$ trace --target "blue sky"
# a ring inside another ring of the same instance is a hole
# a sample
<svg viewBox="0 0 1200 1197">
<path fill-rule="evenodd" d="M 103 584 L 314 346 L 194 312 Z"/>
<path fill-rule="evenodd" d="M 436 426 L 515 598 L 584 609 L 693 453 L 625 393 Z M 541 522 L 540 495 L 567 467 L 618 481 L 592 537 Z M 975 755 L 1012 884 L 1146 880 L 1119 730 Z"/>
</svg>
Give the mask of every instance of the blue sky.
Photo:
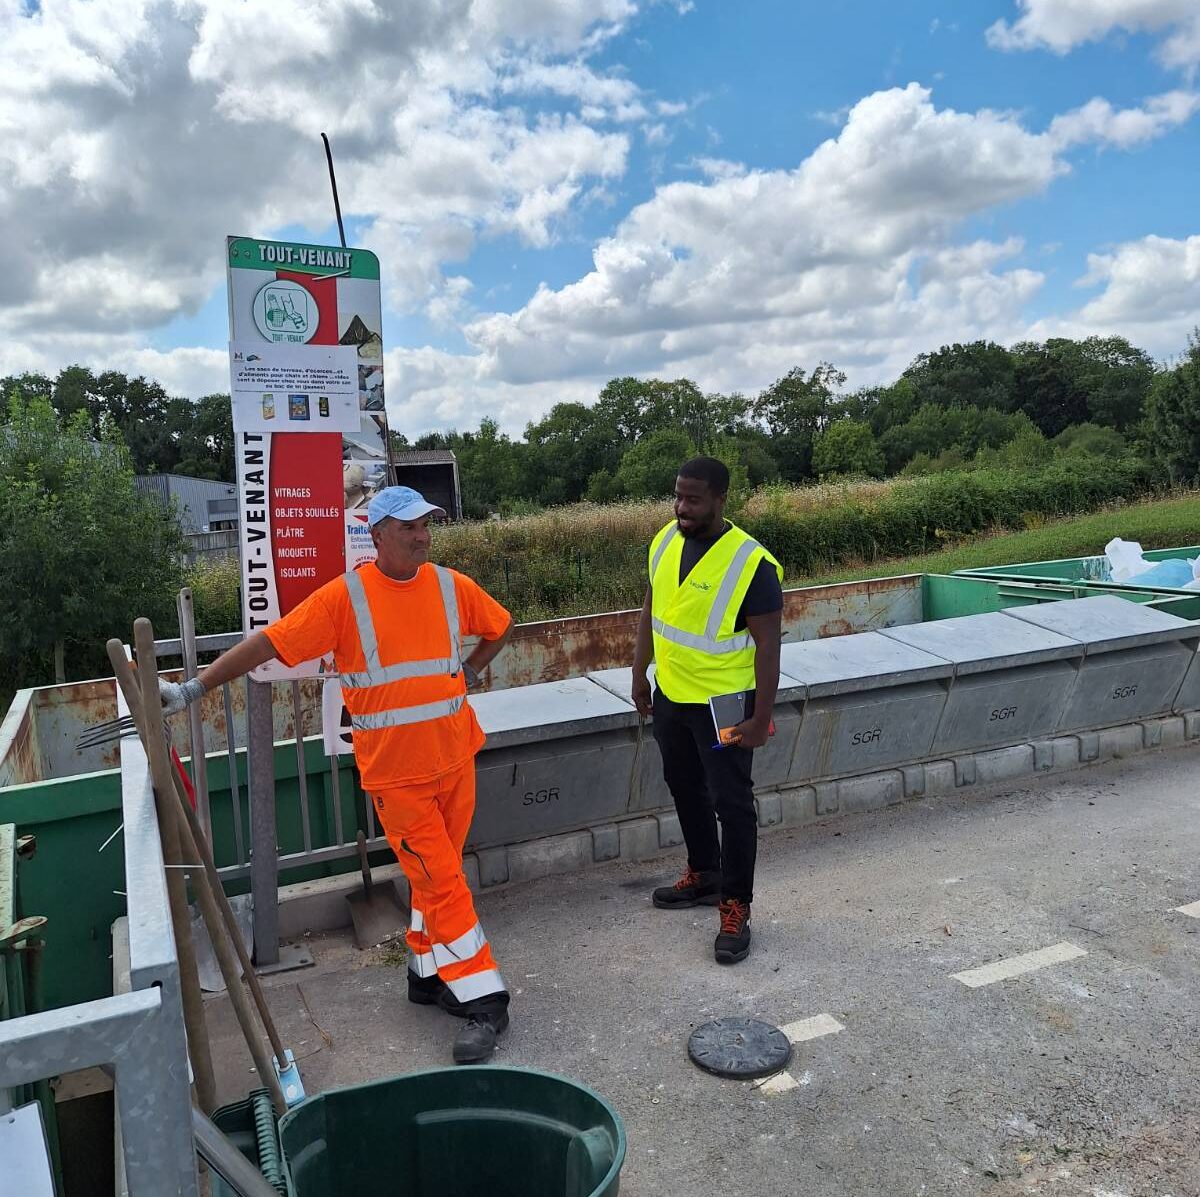
<svg viewBox="0 0 1200 1197">
<path fill-rule="evenodd" d="M 560 398 L 589 400 L 616 373 L 688 376 L 707 389 L 754 391 L 792 367 L 832 360 L 857 385 L 894 378 L 915 354 L 952 340 L 1120 333 L 1164 360 L 1180 352 L 1200 315 L 1200 13 L 1193 1 L 978 0 L 974 3 L 730 4 L 716 0 L 397 1 L 370 11 L 314 0 L 286 9 L 214 0 L 180 6 L 141 0 L 65 0 L 47 12 L 0 0 L 0 124 L 25 130 L 0 148 L 0 213 L 28 236 L 7 246 L 0 295 L 0 372 L 82 363 L 155 375 L 180 394 L 225 389 L 224 233 L 336 242 L 318 130 L 331 132 L 350 239 L 381 254 L 390 415 L 410 435 L 493 416 L 514 433 Z"/>
</svg>

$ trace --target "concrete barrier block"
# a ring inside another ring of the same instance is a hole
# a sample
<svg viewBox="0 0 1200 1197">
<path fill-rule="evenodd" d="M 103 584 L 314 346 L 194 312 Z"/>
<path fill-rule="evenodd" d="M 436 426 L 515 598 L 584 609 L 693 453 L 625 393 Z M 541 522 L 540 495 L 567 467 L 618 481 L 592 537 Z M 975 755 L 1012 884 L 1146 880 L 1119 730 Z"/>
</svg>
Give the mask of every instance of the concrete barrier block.
<svg viewBox="0 0 1200 1197">
<path fill-rule="evenodd" d="M 1141 752 L 1143 745 L 1143 732 L 1140 723 L 1103 729 L 1098 733 L 1100 758 L 1129 756 Z"/>
<path fill-rule="evenodd" d="M 838 782 L 820 782 L 814 787 L 816 800 L 816 813 L 820 815 L 836 813 L 839 809 Z"/>
<path fill-rule="evenodd" d="M 479 850 L 476 854 L 478 860 L 481 886 L 488 887 L 507 883 L 509 876 L 508 849 L 504 847 L 494 847 Z"/>
<path fill-rule="evenodd" d="M 947 760 L 941 760 L 927 763 L 924 768 L 926 795 L 937 795 L 952 792 L 957 786 L 957 770 L 953 761 Z"/>
<path fill-rule="evenodd" d="M 1054 737 L 1050 742 L 1053 755 L 1053 768 L 1057 770 L 1077 767 L 1080 762 L 1080 742 L 1078 737 L 1074 736 Z"/>
<path fill-rule="evenodd" d="M 677 813 L 671 813 L 655 815 L 658 825 L 658 844 L 660 848 L 668 848 L 680 845 L 685 842 Z"/>
<path fill-rule="evenodd" d="M 620 835 L 618 826 L 614 823 L 592 828 L 591 832 L 593 839 L 593 859 L 597 862 L 603 862 L 618 859 L 620 854 Z"/>
<path fill-rule="evenodd" d="M 1034 750 L 1031 745 L 1023 744 L 979 753 L 975 755 L 976 779 L 979 784 L 983 784 L 1014 779 L 1032 774 L 1034 770 Z"/>
<path fill-rule="evenodd" d="M 638 861 L 654 856 L 660 851 L 658 822 L 653 816 L 620 822 L 618 826 L 620 851 L 619 858 L 623 861 Z"/>
<path fill-rule="evenodd" d="M 977 774 L 976 760 L 974 756 L 953 757 L 953 762 L 955 773 L 955 786 L 960 787 L 976 784 Z"/>
<path fill-rule="evenodd" d="M 548 837 L 544 839 L 513 845 L 508 848 L 508 869 L 510 882 L 524 881 L 552 875 L 582 870 L 593 862 L 593 844 L 591 831 L 581 831 Z"/>
<path fill-rule="evenodd" d="M 479 894 L 481 887 L 478 858 L 472 853 L 465 853 L 463 859 L 463 871 L 470 891 L 474 894 Z"/>
<path fill-rule="evenodd" d="M 903 776 L 899 770 L 891 770 L 841 780 L 838 784 L 838 794 L 841 811 L 849 813 L 857 813 L 875 810 L 902 800 L 904 792 L 903 785 Z"/>
<path fill-rule="evenodd" d="M 903 778 L 903 793 L 905 798 L 915 798 L 924 796 L 926 789 L 926 781 L 925 766 L 921 764 L 902 766 L 901 771 Z"/>
<path fill-rule="evenodd" d="M 1035 772 L 1050 771 L 1053 767 L 1054 762 L 1052 741 L 1046 739 L 1031 742 L 1033 753 L 1033 767 Z"/>
<path fill-rule="evenodd" d="M 1144 748 L 1173 747 L 1184 743 L 1186 736 L 1185 719 L 1181 716 L 1172 716 L 1143 722 L 1143 744 Z"/>
<path fill-rule="evenodd" d="M 781 798 L 778 793 L 767 793 L 758 796 L 756 800 L 759 827 L 767 827 L 779 825 L 783 819 Z"/>
<path fill-rule="evenodd" d="M 1200 712 L 1190 712 L 1183 715 L 1185 726 L 1185 735 L 1188 740 L 1200 737 Z"/>
<path fill-rule="evenodd" d="M 1080 733 L 1077 738 L 1079 746 L 1079 759 L 1081 763 L 1096 761 L 1099 757 L 1099 734 L 1095 732 Z"/>
<path fill-rule="evenodd" d="M 816 818 L 817 810 L 815 789 L 809 785 L 780 791 L 778 795 L 781 807 L 781 821 L 783 826 L 790 827 L 810 822 Z"/>
</svg>

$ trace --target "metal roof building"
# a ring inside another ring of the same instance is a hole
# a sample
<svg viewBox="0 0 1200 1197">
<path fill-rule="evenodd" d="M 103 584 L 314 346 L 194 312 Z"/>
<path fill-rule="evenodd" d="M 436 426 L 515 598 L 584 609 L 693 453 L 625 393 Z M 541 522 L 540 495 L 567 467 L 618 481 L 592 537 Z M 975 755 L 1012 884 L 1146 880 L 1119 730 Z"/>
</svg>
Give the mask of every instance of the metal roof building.
<svg viewBox="0 0 1200 1197">
<path fill-rule="evenodd" d="M 165 507 L 176 501 L 182 528 L 188 535 L 238 529 L 238 516 L 235 485 L 231 483 L 175 474 L 137 475 L 136 484 L 139 490 L 156 495 Z"/>
<path fill-rule="evenodd" d="M 397 484 L 409 486 L 423 494 L 427 500 L 444 508 L 450 519 L 462 519 L 462 505 L 458 465 L 455 455 L 451 450 L 404 450 L 394 452 L 393 457 Z"/>
</svg>

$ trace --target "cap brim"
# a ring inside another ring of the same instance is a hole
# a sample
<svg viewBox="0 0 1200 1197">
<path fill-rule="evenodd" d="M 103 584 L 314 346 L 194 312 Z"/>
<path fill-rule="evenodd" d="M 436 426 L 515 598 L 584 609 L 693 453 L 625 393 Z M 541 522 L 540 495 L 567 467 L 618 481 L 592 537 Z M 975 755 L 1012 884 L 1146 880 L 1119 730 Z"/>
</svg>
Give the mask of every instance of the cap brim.
<svg viewBox="0 0 1200 1197">
<path fill-rule="evenodd" d="M 411 505 L 398 512 L 393 513 L 393 517 L 405 521 L 410 521 L 422 518 L 428 515 L 438 515 L 446 518 L 447 512 L 439 506 L 425 502 Z"/>
</svg>

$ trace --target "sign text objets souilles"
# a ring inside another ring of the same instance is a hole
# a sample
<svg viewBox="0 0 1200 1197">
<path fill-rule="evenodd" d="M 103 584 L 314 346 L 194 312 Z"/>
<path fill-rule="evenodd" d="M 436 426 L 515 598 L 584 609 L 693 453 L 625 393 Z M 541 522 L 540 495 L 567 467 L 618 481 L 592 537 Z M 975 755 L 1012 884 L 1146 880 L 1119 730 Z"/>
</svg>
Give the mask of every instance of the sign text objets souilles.
<svg viewBox="0 0 1200 1197">
<path fill-rule="evenodd" d="M 260 261 L 286 265 L 297 264 L 302 266 L 341 269 L 350 269 L 352 264 L 352 255 L 350 251 L 266 243 L 259 243 L 257 247 Z"/>
</svg>

